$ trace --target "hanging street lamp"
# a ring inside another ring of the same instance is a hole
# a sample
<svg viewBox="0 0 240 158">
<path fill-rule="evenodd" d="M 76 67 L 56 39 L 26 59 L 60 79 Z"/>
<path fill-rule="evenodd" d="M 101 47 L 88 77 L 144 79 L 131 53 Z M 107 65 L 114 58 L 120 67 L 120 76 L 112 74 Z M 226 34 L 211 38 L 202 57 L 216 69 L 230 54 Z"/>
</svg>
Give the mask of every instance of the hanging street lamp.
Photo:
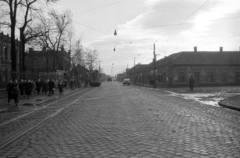
<svg viewBox="0 0 240 158">
<path fill-rule="evenodd" d="M 115 28 L 114 36 L 117 36 L 117 32 Z"/>
</svg>

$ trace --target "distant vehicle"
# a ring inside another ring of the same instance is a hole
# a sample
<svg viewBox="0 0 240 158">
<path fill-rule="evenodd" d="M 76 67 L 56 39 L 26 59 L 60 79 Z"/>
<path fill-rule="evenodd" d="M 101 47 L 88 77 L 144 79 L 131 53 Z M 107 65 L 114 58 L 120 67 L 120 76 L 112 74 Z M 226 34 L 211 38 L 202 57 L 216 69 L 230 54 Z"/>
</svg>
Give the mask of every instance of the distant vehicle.
<svg viewBox="0 0 240 158">
<path fill-rule="evenodd" d="M 130 84 L 130 79 L 128 78 L 124 78 L 123 83 L 123 85 L 129 85 L 130 87 L 131 82 Z"/>
<path fill-rule="evenodd" d="M 99 87 L 101 84 L 101 74 L 97 71 L 99 70 L 93 70 L 95 71 L 90 71 L 89 74 L 89 85 L 92 87 Z"/>
<path fill-rule="evenodd" d="M 112 78 L 110 77 L 108 77 L 107 80 L 108 82 L 112 82 Z"/>
</svg>

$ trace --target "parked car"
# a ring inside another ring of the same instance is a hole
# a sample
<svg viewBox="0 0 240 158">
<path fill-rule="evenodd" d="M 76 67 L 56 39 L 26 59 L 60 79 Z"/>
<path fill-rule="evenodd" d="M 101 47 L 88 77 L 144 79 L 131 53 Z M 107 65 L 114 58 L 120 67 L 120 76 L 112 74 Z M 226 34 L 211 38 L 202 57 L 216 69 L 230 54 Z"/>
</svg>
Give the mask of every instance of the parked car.
<svg viewBox="0 0 240 158">
<path fill-rule="evenodd" d="M 112 82 L 112 78 L 110 77 L 108 77 L 107 80 L 108 82 Z"/>
<path fill-rule="evenodd" d="M 124 78 L 123 83 L 124 86 L 125 84 L 130 86 L 131 82 L 130 84 L 130 79 L 128 78 Z"/>
</svg>

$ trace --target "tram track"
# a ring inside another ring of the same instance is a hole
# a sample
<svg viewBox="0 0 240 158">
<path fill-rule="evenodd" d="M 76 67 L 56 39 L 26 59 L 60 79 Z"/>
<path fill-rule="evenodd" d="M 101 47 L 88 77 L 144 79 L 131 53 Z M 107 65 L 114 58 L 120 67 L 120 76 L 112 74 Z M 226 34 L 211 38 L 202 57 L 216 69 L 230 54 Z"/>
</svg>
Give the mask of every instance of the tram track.
<svg viewBox="0 0 240 158">
<path fill-rule="evenodd" d="M 45 104 L 45 105 L 41 107 L 30 111 L 24 112 L 24 114 L 12 119 L 2 123 L 0 123 L 0 127 L 4 125 L 12 122 L 22 118 L 23 117 L 24 117 L 33 113 L 40 110 L 47 108 L 51 105 L 55 103 L 65 99 L 72 96 L 84 91 L 88 89 L 84 89 L 80 91 L 78 91 L 76 92 L 65 96 L 60 99 L 46 103 L 45 102 L 41 104 Z"/>
<path fill-rule="evenodd" d="M 58 100 L 54 101 L 39 109 L 26 114 L 20 116 L 5 123 L 0 126 L 1 131 L 0 142 L 0 150 L 9 145 L 13 142 L 25 135 L 36 128 L 62 112 L 63 110 L 67 108 L 86 95 L 91 92 L 95 90 L 93 89 L 83 89 L 83 90 L 73 93 L 62 98 Z M 1 134 L 10 130 L 11 130 L 16 131 L 14 132 L 8 133 L 7 135 Z M 76 97 L 76 95 L 78 95 L 81 94 L 81 96 L 77 98 Z M 20 129 L 17 127 L 21 128 L 22 125 L 26 127 Z M 86 91 L 88 92 L 84 93 L 82 93 Z M 68 101 L 65 100 L 68 99 Z M 57 104 L 60 103 L 62 104 Z"/>
<path fill-rule="evenodd" d="M 73 100 L 67 104 L 62 101 L 67 98 L 76 95 L 87 90 L 88 89 L 84 89 L 84 90 L 77 92 L 66 97 L 60 99 L 56 101 L 49 103 L 48 106 L 47 106 L 36 111 L 34 111 L 18 118 L 10 121 L 7 123 L 1 125 L 5 126 L 12 123 L 12 122 L 16 122 L 22 119 L 26 120 L 28 116 L 33 115 L 35 115 L 30 117 L 31 119 L 35 120 L 26 127 L 26 129 L 22 130 L 21 130 L 6 137 L 5 138 L 5 139 L 1 141 L 0 146 L 0 150 L 3 149 L 8 146 L 12 143 L 29 134 L 34 131 L 41 126 L 42 126 L 53 118 L 58 115 L 71 105 L 75 106 L 77 105 L 72 105 L 78 101 L 89 101 L 99 99 L 111 99 L 127 93 L 126 91 L 118 93 L 98 96 L 94 97 L 85 97 L 88 96 L 92 96 L 97 89 L 91 89 L 79 97 Z M 61 105 L 64 105 L 57 108 L 56 109 L 56 104 L 60 103 L 61 101 Z M 40 116 L 34 113 L 36 113 L 40 112 L 44 114 L 44 116 Z"/>
</svg>

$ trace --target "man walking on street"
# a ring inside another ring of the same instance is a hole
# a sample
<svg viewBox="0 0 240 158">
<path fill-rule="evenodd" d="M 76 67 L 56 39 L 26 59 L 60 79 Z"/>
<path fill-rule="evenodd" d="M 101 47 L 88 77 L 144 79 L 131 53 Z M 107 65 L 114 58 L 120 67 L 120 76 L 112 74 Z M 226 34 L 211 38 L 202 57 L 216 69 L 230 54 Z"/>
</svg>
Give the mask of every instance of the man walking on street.
<svg viewBox="0 0 240 158">
<path fill-rule="evenodd" d="M 54 90 L 55 85 L 53 81 L 52 80 L 51 78 L 48 84 L 49 88 L 49 96 L 50 96 L 54 94 L 53 88 Z"/>
<path fill-rule="evenodd" d="M 189 82 L 190 90 L 193 91 L 194 86 L 194 82 L 195 82 L 193 77 L 191 76 L 189 80 Z"/>
<path fill-rule="evenodd" d="M 36 89 L 38 96 L 42 87 L 42 83 L 40 79 L 38 79 L 36 83 Z"/>
</svg>

